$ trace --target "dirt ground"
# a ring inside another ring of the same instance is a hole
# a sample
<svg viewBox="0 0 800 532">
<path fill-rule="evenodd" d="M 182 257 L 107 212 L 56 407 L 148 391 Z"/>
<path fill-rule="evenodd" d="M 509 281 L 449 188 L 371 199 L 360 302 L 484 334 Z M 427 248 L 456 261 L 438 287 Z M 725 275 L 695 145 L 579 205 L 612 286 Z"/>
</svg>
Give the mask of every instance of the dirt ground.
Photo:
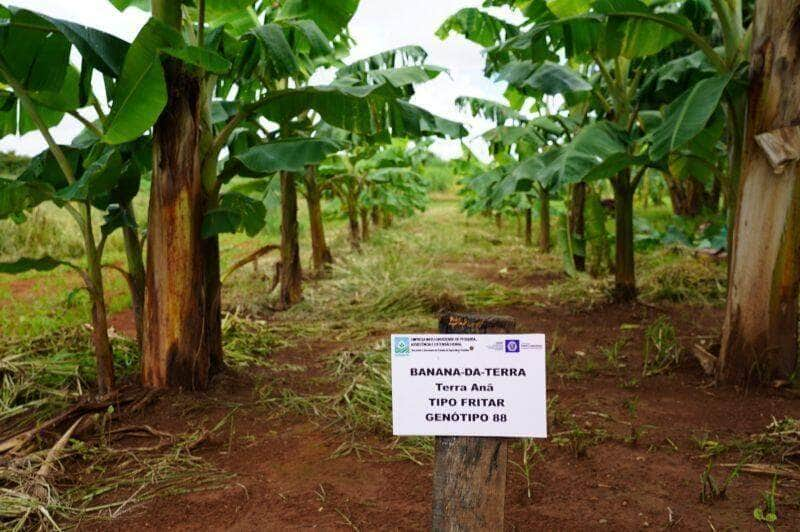
<svg viewBox="0 0 800 532">
<path fill-rule="evenodd" d="M 577 374 L 548 375 L 548 397 L 551 403 L 550 439 L 537 442 L 543 450 L 532 466 L 530 498 L 524 476 L 510 463 L 505 518 L 508 530 L 629 530 L 674 528 L 688 530 L 767 529 L 752 516 L 771 483 L 772 477 L 743 473 L 732 481 L 721 499 L 701 503 L 702 475 L 707 463 L 698 440 L 727 441 L 763 431 L 773 417 L 800 416 L 800 399 L 783 390 L 749 391 L 714 387 L 691 356 L 676 370 L 665 375 L 641 379 L 644 327 L 662 315 L 669 316 L 687 349 L 700 338 L 714 336 L 720 328 L 721 311 L 704 307 L 631 305 L 619 306 L 608 304 L 581 311 L 563 306 L 497 308 L 492 311 L 517 318 L 519 332 L 545 332 L 557 355 L 586 370 Z M 87 530 L 270 530 L 308 528 L 327 530 L 421 530 L 430 527 L 432 466 L 367 454 L 331 457 L 348 436 L 324 419 L 295 415 L 271 418 L 257 405 L 253 390 L 256 381 L 290 389 L 299 394 L 329 392 L 335 384 L 326 380 L 326 357 L 349 346 L 330 343 L 277 351 L 274 361 L 304 366 L 305 371 L 275 374 L 266 369 L 221 375 L 207 395 L 174 394 L 161 396 L 147 411 L 125 423 L 145 423 L 161 430 L 174 431 L 214 424 L 229 412 L 224 402 L 241 402 L 230 428 L 195 452 L 235 477 L 226 489 L 158 499 L 137 507 L 114 520 L 83 524 Z M 800 529 L 800 481 L 783 478 L 778 481 L 778 529 Z M 591 361 L 601 347 L 612 346 L 621 336 L 628 339 L 619 352 L 619 368 L 612 370 Z M 555 441 L 577 426 L 582 433 L 605 435 L 587 443 L 582 450 Z M 503 283 L 490 265 L 447 264 L 448 268 Z M 735 454 L 718 456 L 710 475 L 721 485 L 731 470 L 718 465 L 737 460 Z M 384 449 L 391 438 L 365 434 L 366 443 Z M 525 281 L 545 285 L 559 276 L 539 275 Z M 514 444 L 509 458 L 520 463 L 520 447 Z M 111 321 L 126 330 L 124 316 Z"/>
</svg>

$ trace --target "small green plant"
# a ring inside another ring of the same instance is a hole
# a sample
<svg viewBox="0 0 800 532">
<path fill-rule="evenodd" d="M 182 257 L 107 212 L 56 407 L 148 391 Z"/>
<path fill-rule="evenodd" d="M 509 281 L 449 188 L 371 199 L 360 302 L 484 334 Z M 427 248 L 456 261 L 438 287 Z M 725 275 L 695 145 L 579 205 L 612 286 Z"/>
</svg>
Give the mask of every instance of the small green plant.
<svg viewBox="0 0 800 532">
<path fill-rule="evenodd" d="M 571 421 L 571 427 L 568 431 L 557 434 L 553 436 L 552 440 L 556 445 L 570 449 L 576 458 L 585 458 L 588 454 L 588 449 L 603 442 L 608 439 L 608 433 L 602 429 L 595 429 L 585 430 L 578 425 L 575 421 Z"/>
<path fill-rule="evenodd" d="M 633 378 L 623 381 L 619 383 L 619 387 L 626 390 L 635 389 L 639 388 L 640 384 L 640 380 L 634 376 Z"/>
<path fill-rule="evenodd" d="M 630 416 L 634 418 L 636 417 L 638 412 L 639 398 L 638 396 L 633 396 L 635 397 L 628 398 L 623 401 L 623 405 L 627 410 Z"/>
<path fill-rule="evenodd" d="M 526 490 L 528 498 L 532 499 L 532 484 L 531 477 L 532 467 L 535 460 L 542 457 L 542 449 L 534 440 L 529 438 L 530 439 L 523 439 L 521 443 L 522 449 L 522 461 L 521 463 L 511 460 L 511 463 L 519 469 L 521 474 L 525 478 L 526 484 Z"/>
<path fill-rule="evenodd" d="M 675 329 L 667 317 L 661 316 L 645 330 L 645 345 L 643 371 L 643 376 L 647 377 L 661 374 L 671 369 L 679 364 L 682 352 L 680 344 L 677 339 Z"/>
<path fill-rule="evenodd" d="M 651 429 L 655 428 L 655 426 L 646 424 L 642 425 L 637 425 L 631 424 L 629 433 L 624 439 L 625 443 L 633 447 L 637 446 L 642 437 Z"/>
<path fill-rule="evenodd" d="M 777 520 L 776 502 L 777 484 L 777 476 L 773 476 L 771 487 L 770 491 L 764 492 L 763 495 L 763 505 L 755 508 L 753 512 L 754 518 L 758 521 L 766 524 L 771 531 L 775 529 L 773 525 Z"/>
<path fill-rule="evenodd" d="M 612 369 L 617 369 L 625 367 L 625 365 L 622 361 L 623 356 L 620 351 L 629 343 L 629 337 L 621 337 L 610 346 L 602 349 L 601 351 L 608 365 Z"/>
<path fill-rule="evenodd" d="M 725 444 L 716 440 L 711 439 L 707 433 L 701 436 L 693 437 L 693 439 L 704 456 L 709 458 L 723 453 L 728 451 L 729 447 Z"/>
<path fill-rule="evenodd" d="M 709 461 L 701 476 L 701 488 L 700 499 L 702 503 L 710 504 L 718 500 L 724 500 L 727 496 L 727 490 L 732 482 L 738 475 L 741 467 L 738 465 L 730 472 L 722 484 L 718 483 L 711 473 L 713 466 L 713 462 Z"/>
</svg>

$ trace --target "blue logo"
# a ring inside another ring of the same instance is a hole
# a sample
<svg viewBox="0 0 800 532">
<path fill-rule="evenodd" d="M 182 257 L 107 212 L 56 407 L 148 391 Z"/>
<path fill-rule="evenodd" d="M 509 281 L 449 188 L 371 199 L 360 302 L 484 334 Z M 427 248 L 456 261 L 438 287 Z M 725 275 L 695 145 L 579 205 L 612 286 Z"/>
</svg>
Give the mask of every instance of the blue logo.
<svg viewBox="0 0 800 532">
<path fill-rule="evenodd" d="M 394 337 L 394 354 L 398 356 L 408 356 L 410 353 L 410 341 L 408 337 Z"/>
<path fill-rule="evenodd" d="M 519 340 L 513 339 L 506 339 L 505 342 L 505 353 L 520 353 L 520 347 Z"/>
</svg>

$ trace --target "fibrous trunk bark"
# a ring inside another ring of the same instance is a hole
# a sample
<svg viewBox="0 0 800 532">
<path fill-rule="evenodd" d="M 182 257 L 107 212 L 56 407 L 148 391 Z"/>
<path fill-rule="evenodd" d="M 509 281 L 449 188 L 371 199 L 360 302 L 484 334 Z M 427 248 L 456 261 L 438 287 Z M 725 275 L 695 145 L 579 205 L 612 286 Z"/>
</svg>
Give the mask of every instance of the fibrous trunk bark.
<svg viewBox="0 0 800 532">
<path fill-rule="evenodd" d="M 550 195 L 548 191 L 543 190 L 540 195 L 540 210 L 539 214 L 540 220 L 540 231 L 539 246 L 541 250 L 546 252 L 550 250 L 551 245 L 550 226 Z"/>
<path fill-rule="evenodd" d="M 704 184 L 692 176 L 683 179 L 679 179 L 665 172 L 665 180 L 668 186 L 669 192 L 674 214 L 680 216 L 690 217 L 699 215 L 705 209 L 715 211 L 716 209 L 713 204 L 713 197 L 712 193 L 706 190 Z"/>
<path fill-rule="evenodd" d="M 585 211 L 586 193 L 587 184 L 583 182 L 579 182 L 572 187 L 569 215 L 569 227 L 573 241 L 582 243 L 583 253 L 574 253 L 573 256 L 575 267 L 577 271 L 586 271 L 586 265 Z"/>
<path fill-rule="evenodd" d="M 86 284 L 90 294 L 92 319 L 92 340 L 96 359 L 98 392 L 103 395 L 113 390 L 115 386 L 115 376 L 113 360 L 113 352 L 108 333 L 107 314 L 101 265 L 101 258 L 98 253 L 92 230 L 91 213 L 91 206 L 87 203 L 85 209 L 86 224 L 84 237 L 86 245 L 87 261 Z"/>
<path fill-rule="evenodd" d="M 616 242 L 615 278 L 614 299 L 623 302 L 635 300 L 637 294 L 636 290 L 634 252 L 633 209 L 634 188 L 630 182 L 630 171 L 626 170 L 613 179 L 615 195 Z"/>
<path fill-rule="evenodd" d="M 126 225 L 122 230 L 128 266 L 129 286 L 131 294 L 132 308 L 134 315 L 137 345 L 141 351 L 143 344 L 145 283 L 146 283 L 142 249 L 137 230 Z M 135 222 L 134 212 L 132 207 L 129 203 L 125 208 L 130 219 Z"/>
<path fill-rule="evenodd" d="M 302 271 L 300 259 L 298 222 L 297 213 L 297 193 L 295 175 L 289 172 L 281 172 L 280 176 L 281 184 L 281 212 L 282 216 L 281 229 L 281 263 L 279 304 L 281 308 L 286 309 L 300 302 L 302 298 Z"/>
<path fill-rule="evenodd" d="M 305 175 L 306 197 L 309 214 L 309 222 L 312 252 L 312 263 L 315 274 L 319 275 L 323 273 L 333 261 L 332 255 L 326 241 L 323 220 L 321 202 L 321 195 L 318 184 L 316 180 L 316 167 L 309 166 Z"/>
<path fill-rule="evenodd" d="M 218 279 L 209 279 L 209 272 L 218 271 L 218 253 L 214 254 L 215 243 L 204 240 L 200 235 L 207 199 L 203 186 L 200 153 L 200 139 L 203 128 L 203 93 L 199 79 L 178 61 L 168 60 L 165 65 L 169 102 L 154 128 L 153 169 L 148 225 L 144 331 L 142 365 L 143 384 L 153 387 L 178 387 L 188 389 L 205 389 L 213 370 L 212 361 L 222 361 L 219 314 L 211 311 L 219 306 Z M 180 27 L 180 2 L 173 0 L 161 0 L 153 3 L 153 11 L 160 19 Z"/>
<path fill-rule="evenodd" d="M 525 240 L 525 246 L 532 246 L 532 208 L 528 207 L 525 211 L 525 232 L 524 236 Z"/>
<path fill-rule="evenodd" d="M 370 238 L 369 217 L 369 211 L 365 208 L 360 208 L 361 232 L 361 237 L 362 241 L 366 242 Z"/>
<path fill-rule="evenodd" d="M 359 252 L 361 250 L 360 241 L 361 237 L 359 225 L 358 211 L 354 201 L 348 201 L 347 210 L 351 248 L 355 251 Z"/>
<path fill-rule="evenodd" d="M 737 211 L 733 233 L 728 296 L 721 349 L 717 370 L 717 381 L 740 384 L 753 383 L 760 384 L 787 379 L 796 371 L 798 359 L 797 317 L 800 247 L 800 192 L 796 157 L 781 162 L 769 147 L 776 146 L 796 153 L 799 147 L 795 127 L 800 121 L 800 19 L 800 1 L 758 0 L 756 6 L 750 65 L 749 105 L 747 113 Z"/>
</svg>

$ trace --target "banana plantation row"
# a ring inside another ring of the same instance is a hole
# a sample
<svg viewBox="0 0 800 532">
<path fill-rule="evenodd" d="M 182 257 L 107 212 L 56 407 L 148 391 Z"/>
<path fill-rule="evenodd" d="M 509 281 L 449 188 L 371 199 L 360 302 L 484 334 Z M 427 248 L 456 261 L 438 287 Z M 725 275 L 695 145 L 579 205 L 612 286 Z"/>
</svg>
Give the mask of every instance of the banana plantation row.
<svg viewBox="0 0 800 532">
<path fill-rule="evenodd" d="M 798 46 L 798 1 L 689 0 L 646 3 L 639 0 L 485 0 L 483 9 L 465 8 L 452 15 L 438 30 L 442 39 L 455 32 L 485 47 L 485 75 L 507 83 L 506 104 L 467 97 L 459 99 L 459 105 L 498 124 L 482 135 L 491 146 L 496 164 L 470 181 L 466 201 L 472 212 L 523 211 L 530 221 L 532 206 L 538 203 L 542 248 L 550 247 L 550 200 L 561 195 L 568 210 L 560 219 L 558 234 L 567 272 L 586 269 L 598 275 L 609 262 L 615 276 L 615 298 L 624 301 L 636 298 L 634 251 L 634 193 L 656 176 L 666 182 L 676 215 L 723 212 L 728 231 L 706 236 L 719 241 L 729 256 L 728 302 L 716 370 L 718 380 L 736 383 L 786 381 L 794 377 L 798 360 L 797 315 L 799 270 L 797 159 L 800 110 Z M 606 235 L 602 192 L 613 191 L 615 235 Z M 499 6 L 511 7 L 522 22 L 515 25 L 492 15 L 487 9 Z"/>
<path fill-rule="evenodd" d="M 110 234 L 120 230 L 126 245 L 128 279 L 142 354 L 142 376 L 145 386 L 202 389 L 223 365 L 219 234 L 242 231 L 254 237 L 264 225 L 270 198 L 280 198 L 281 243 L 260 248 L 250 259 L 279 247 L 279 304 L 285 309 L 302 299 L 297 197 L 304 196 L 308 207 L 313 269 L 321 273 L 332 260 L 326 241 L 321 201 L 335 198 L 347 217 L 354 249 L 373 227 L 421 208 L 426 188 L 417 171 L 429 156 L 424 137 L 464 138 L 465 128 L 410 103 L 416 85 L 436 78 L 444 69 L 426 64 L 426 51 L 410 45 L 345 65 L 352 42 L 347 30 L 359 0 L 151 0 L 111 0 L 117 8 L 148 7 L 151 17 L 131 44 L 98 30 L 23 9 L 0 7 L 0 64 L 3 136 L 38 131 L 49 145 L 16 179 L 0 179 L 0 217 L 24 223 L 26 212 L 47 201 L 68 211 L 84 235 L 85 267 L 49 255 L 0 264 L 1 273 L 69 267 L 81 273 L 92 302 L 92 331 L 101 393 L 115 387 L 104 294 L 103 248 Z M 634 251 L 634 194 L 657 174 L 665 180 L 678 215 L 722 210 L 726 219 L 730 278 L 728 304 L 717 368 L 718 380 L 739 383 L 791 378 L 797 365 L 798 199 L 796 176 L 798 101 L 797 2 L 697 0 L 646 4 L 638 0 L 486 0 L 483 8 L 464 8 L 445 21 L 437 34 L 444 39 L 454 31 L 485 48 L 485 75 L 507 83 L 506 104 L 466 97 L 456 103 L 497 124 L 483 135 L 495 159 L 490 168 L 468 160 L 463 165 L 475 173 L 464 189 L 467 212 L 523 212 L 530 241 L 534 205 L 538 207 L 541 247 L 550 248 L 551 199 L 566 200 L 557 233 L 568 273 L 602 274 L 609 263 L 615 275 L 615 297 L 623 302 L 636 298 Z M 86 127 L 68 146 L 56 143 L 51 131 L 68 114 Z M 136 218 L 132 204 L 143 180 L 149 181 L 150 200 L 145 222 Z M 607 235 L 601 193 L 612 191 L 615 235 Z M 501 5 L 514 10 L 522 22 L 515 25 L 488 12 Z M 336 72 L 329 85 L 312 85 L 313 75 L 328 68 Z M 103 212 L 99 234 L 92 218 Z M 102 79 L 105 91 L 96 91 L 93 80 Z"/>
<path fill-rule="evenodd" d="M 46 271 L 64 265 L 79 272 L 91 297 L 93 339 L 100 393 L 112 390 L 115 382 L 104 289 L 103 249 L 111 233 L 123 232 L 128 267 L 119 269 L 128 281 L 142 356 L 142 376 L 145 386 L 202 389 L 222 366 L 219 233 L 243 231 L 254 237 L 265 225 L 267 198 L 279 195 L 281 218 L 279 278 L 281 307 L 291 306 L 301 299 L 301 269 L 298 236 L 298 190 L 308 202 L 314 267 L 320 273 L 332 259 L 325 240 L 321 203 L 323 197 L 336 197 L 348 216 L 354 249 L 375 223 L 390 224 L 393 216 L 408 214 L 422 207 L 426 192 L 417 170 L 430 155 L 423 140 L 412 146 L 406 139 L 434 136 L 457 138 L 466 134 L 461 125 L 436 116 L 410 103 L 414 85 L 436 78 L 444 69 L 425 65 L 427 53 L 416 45 L 393 50 L 347 65 L 342 62 L 353 42 L 346 31 L 359 0 L 265 2 L 152 0 L 150 19 L 130 44 L 104 32 L 23 9 L 0 7 L 0 73 L 6 85 L 2 92 L 3 136 L 38 131 L 49 145 L 16 179 L 0 179 L 0 216 L 24 223 L 26 212 L 46 201 L 66 209 L 82 230 L 86 267 L 51 256 L 24 258 L 0 265 L 1 272 Z M 68 114 L 86 127 L 68 146 L 55 142 L 51 131 Z M 142 180 L 149 180 L 150 196 L 145 225 L 136 219 L 132 205 Z M 314 72 L 335 68 L 335 79 L 328 85 L 310 86 Z M 107 97 L 104 102 L 91 82 L 96 73 L 102 77 Z M 104 213 L 99 236 L 92 221 L 97 212 Z M 115 0 L 120 11 L 142 2 Z M 69 62 L 73 49 L 81 56 L 79 65 Z M 256 258 L 277 246 L 266 246 L 250 257 Z"/>
</svg>

